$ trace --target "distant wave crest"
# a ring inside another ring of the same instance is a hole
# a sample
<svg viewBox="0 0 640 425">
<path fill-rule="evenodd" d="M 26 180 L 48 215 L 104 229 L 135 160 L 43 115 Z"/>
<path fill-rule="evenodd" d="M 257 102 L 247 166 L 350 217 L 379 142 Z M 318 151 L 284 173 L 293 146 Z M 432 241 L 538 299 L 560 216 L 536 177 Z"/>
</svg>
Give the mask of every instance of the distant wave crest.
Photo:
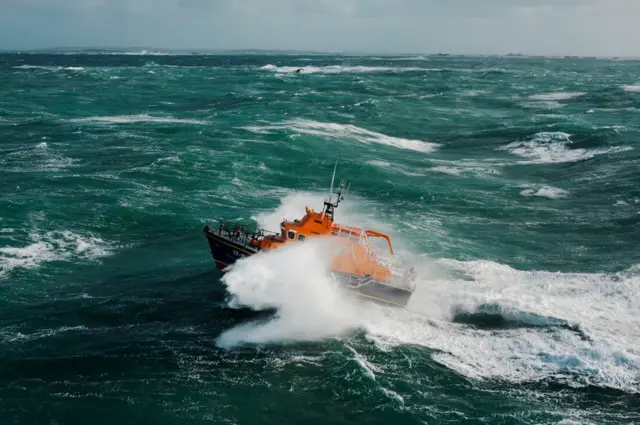
<svg viewBox="0 0 640 425">
<path fill-rule="evenodd" d="M 551 92 L 547 93 L 532 95 L 528 98 L 535 100 L 546 101 L 554 101 L 567 100 L 578 97 L 582 96 L 586 93 L 582 92 Z"/>
<path fill-rule="evenodd" d="M 367 144 L 374 143 L 391 146 L 402 149 L 412 150 L 426 153 L 433 152 L 438 146 L 437 144 L 418 140 L 413 140 L 390 136 L 372 131 L 349 124 L 326 123 L 303 119 L 294 119 L 283 123 L 266 126 L 257 126 L 245 127 L 245 129 L 256 133 L 267 134 L 271 131 L 276 130 L 285 130 L 322 137 L 357 140 L 362 143 Z"/>
<path fill-rule="evenodd" d="M 589 159 L 597 155 L 631 150 L 631 147 L 607 147 L 594 149 L 570 148 L 571 142 L 569 134 L 562 132 L 543 132 L 535 134 L 530 140 L 512 142 L 498 149 L 502 150 L 506 150 L 515 155 L 526 158 L 526 161 L 520 161 L 520 163 L 536 163 L 540 164 L 553 163 L 574 162 Z"/>
<path fill-rule="evenodd" d="M 43 263 L 57 261 L 94 260 L 111 255 L 112 246 L 102 239 L 91 235 L 80 235 L 65 229 L 64 231 L 51 231 L 44 234 L 33 233 L 30 237 L 32 243 L 22 247 L 0 247 L 0 280 L 8 276 L 14 271 L 20 269 L 36 269 Z"/>
<path fill-rule="evenodd" d="M 70 122 L 79 123 L 111 124 L 128 124 L 144 122 L 155 123 L 165 123 L 188 124 L 201 125 L 208 124 L 204 121 L 192 119 L 178 118 L 167 116 L 152 116 L 145 114 L 138 114 L 136 115 L 101 116 L 71 119 Z"/>
<path fill-rule="evenodd" d="M 636 84 L 634 85 L 625 85 L 621 86 L 624 91 L 629 92 L 640 92 L 640 84 Z"/>
<path fill-rule="evenodd" d="M 322 73 L 327 74 L 350 73 L 362 73 L 385 72 L 400 72 L 423 71 L 426 69 L 416 67 L 383 67 L 361 66 L 345 66 L 339 65 L 323 66 L 319 67 L 315 66 L 305 66 L 301 67 L 289 66 L 277 66 L 270 64 L 260 67 L 261 70 L 277 72 L 278 73 L 294 73 L 299 70 L 300 74 L 307 74 Z"/>
</svg>

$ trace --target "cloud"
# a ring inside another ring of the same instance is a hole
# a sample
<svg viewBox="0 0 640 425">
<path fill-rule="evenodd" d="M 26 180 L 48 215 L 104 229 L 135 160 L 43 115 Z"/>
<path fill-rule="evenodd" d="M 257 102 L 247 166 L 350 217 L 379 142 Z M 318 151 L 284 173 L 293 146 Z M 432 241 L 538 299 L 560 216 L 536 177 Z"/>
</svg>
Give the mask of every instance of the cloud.
<svg viewBox="0 0 640 425">
<path fill-rule="evenodd" d="M 501 53 L 515 52 L 551 54 L 616 55 L 640 55 L 640 49 L 635 42 L 640 36 L 640 28 L 635 21 L 640 14 L 640 1 L 634 0 L 284 0 L 3 0 L 0 17 L 0 48 L 25 48 L 63 46 L 139 46 L 181 48 L 253 48 L 339 51 L 352 50 L 387 52 L 414 52 Z"/>
</svg>

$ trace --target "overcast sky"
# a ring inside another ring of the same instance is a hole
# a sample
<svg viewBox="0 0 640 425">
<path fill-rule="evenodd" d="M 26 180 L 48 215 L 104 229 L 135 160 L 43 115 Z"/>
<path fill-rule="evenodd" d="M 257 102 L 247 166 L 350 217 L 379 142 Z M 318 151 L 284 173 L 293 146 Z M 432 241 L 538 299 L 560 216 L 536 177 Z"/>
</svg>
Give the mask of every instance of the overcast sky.
<svg viewBox="0 0 640 425">
<path fill-rule="evenodd" d="M 640 0 L 0 0 L 0 49 L 23 49 L 57 47 L 123 47 L 136 46 L 183 49 L 269 49 L 339 51 L 360 51 L 384 53 L 426 53 L 441 52 L 483 54 L 508 53 L 578 55 L 640 56 Z"/>
</svg>

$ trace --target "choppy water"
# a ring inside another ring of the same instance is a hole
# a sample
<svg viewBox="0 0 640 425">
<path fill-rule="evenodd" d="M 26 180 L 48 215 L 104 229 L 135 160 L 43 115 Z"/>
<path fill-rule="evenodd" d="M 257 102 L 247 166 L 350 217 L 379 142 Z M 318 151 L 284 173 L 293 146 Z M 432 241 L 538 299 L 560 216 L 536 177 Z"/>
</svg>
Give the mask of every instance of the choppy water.
<svg viewBox="0 0 640 425">
<path fill-rule="evenodd" d="M 640 75 L 637 61 L 581 59 L 426 57 L 397 58 L 253 55 L 221 56 L 122 55 L 98 54 L 4 54 L 0 58 L 0 417 L 6 424 L 357 423 L 627 424 L 640 422 Z M 225 282 L 244 310 L 235 311 L 214 268 L 201 228 L 216 218 L 254 220 L 275 229 L 280 219 L 302 216 L 305 205 L 320 209 L 336 156 L 340 158 L 339 176 L 351 180 L 351 196 L 337 212 L 340 222 L 369 225 L 391 233 L 395 244 L 419 266 L 420 282 L 409 312 L 359 304 L 334 296 L 314 259 L 324 251 L 314 244 L 241 263 Z M 277 317 L 251 314 L 263 307 L 277 307 Z"/>
</svg>

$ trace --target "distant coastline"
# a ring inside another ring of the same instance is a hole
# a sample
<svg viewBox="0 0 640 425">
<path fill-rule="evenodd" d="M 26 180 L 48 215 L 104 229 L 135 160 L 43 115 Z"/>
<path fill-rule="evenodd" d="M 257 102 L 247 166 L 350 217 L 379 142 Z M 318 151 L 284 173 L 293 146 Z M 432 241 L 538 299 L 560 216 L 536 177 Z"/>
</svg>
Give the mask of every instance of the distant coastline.
<svg viewBox="0 0 640 425">
<path fill-rule="evenodd" d="M 0 49 L 0 54 L 100 54 L 153 56 L 186 55 L 246 55 L 269 56 L 334 56 L 357 57 L 367 56 L 374 57 L 388 57 L 392 58 L 405 57 L 411 58 L 420 57 L 487 57 L 539 59 L 543 58 L 560 59 L 580 59 L 584 60 L 595 59 L 613 59 L 640 60 L 640 57 L 630 56 L 614 56 L 531 54 L 518 53 L 488 54 L 425 52 L 405 52 L 391 53 L 387 52 L 343 51 L 289 50 L 267 49 L 176 49 L 149 47 L 128 47 L 124 48 L 108 47 L 52 47 L 50 48 L 24 49 Z"/>
</svg>

